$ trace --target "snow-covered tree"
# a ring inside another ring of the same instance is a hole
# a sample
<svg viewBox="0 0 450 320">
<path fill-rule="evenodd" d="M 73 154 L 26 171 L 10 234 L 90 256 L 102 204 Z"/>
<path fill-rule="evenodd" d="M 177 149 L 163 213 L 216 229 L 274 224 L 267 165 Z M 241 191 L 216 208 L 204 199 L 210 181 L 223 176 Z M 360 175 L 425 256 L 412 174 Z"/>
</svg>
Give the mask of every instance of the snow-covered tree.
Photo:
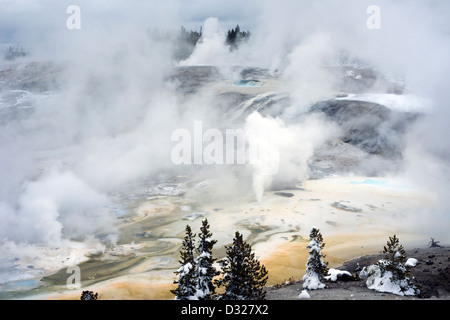
<svg viewBox="0 0 450 320">
<path fill-rule="evenodd" d="M 406 263 L 407 260 L 406 253 L 402 245 L 399 244 L 399 240 L 395 234 L 393 237 L 389 237 L 387 244 L 382 250 L 385 255 L 384 259 L 379 260 L 376 265 L 373 265 L 368 268 L 368 275 L 367 286 L 371 289 L 383 292 L 389 292 L 400 295 L 415 295 L 419 293 L 418 288 L 411 283 L 409 276 L 412 265 L 410 263 Z"/>
<path fill-rule="evenodd" d="M 209 230 L 210 227 L 206 218 L 202 223 L 202 227 L 200 228 L 199 241 L 197 249 L 198 255 L 195 260 L 196 264 L 196 270 L 195 274 L 196 280 L 196 295 L 199 300 L 210 300 L 214 297 L 216 285 L 212 282 L 214 277 L 220 274 L 213 265 L 216 259 L 212 258 L 212 249 L 217 240 L 212 240 L 212 234 Z"/>
<path fill-rule="evenodd" d="M 251 246 L 244 241 L 242 235 L 236 231 L 232 246 L 225 246 L 227 255 L 226 260 L 222 261 L 223 266 L 222 270 L 223 274 L 221 285 L 225 284 L 225 291 L 221 298 L 225 300 L 263 300 L 266 294 L 265 287 L 268 277 L 266 268 L 255 258 L 255 254 L 251 252 Z"/>
<path fill-rule="evenodd" d="M 93 291 L 85 290 L 87 291 L 83 291 L 81 295 L 80 300 L 98 300 L 98 293 L 94 293 Z"/>
<path fill-rule="evenodd" d="M 175 300 L 196 300 L 196 286 L 195 275 L 196 265 L 194 256 L 194 252 L 195 248 L 194 241 L 195 234 L 192 234 L 191 226 L 187 225 L 185 231 L 186 229 L 186 234 L 182 245 L 184 246 L 180 252 L 181 257 L 181 261 L 179 261 L 181 265 L 179 269 L 175 272 L 178 276 L 178 280 L 174 280 L 174 284 L 177 284 L 177 288 L 171 291 L 175 296 Z"/>
<path fill-rule="evenodd" d="M 328 273 L 328 263 L 323 261 L 324 256 L 321 252 L 325 245 L 325 243 L 323 243 L 323 239 L 319 229 L 312 227 L 310 234 L 310 241 L 306 248 L 309 249 L 309 257 L 306 264 L 306 272 L 303 278 L 303 288 L 313 290 L 318 289 L 322 289 L 326 287 L 322 282 Z"/>
</svg>

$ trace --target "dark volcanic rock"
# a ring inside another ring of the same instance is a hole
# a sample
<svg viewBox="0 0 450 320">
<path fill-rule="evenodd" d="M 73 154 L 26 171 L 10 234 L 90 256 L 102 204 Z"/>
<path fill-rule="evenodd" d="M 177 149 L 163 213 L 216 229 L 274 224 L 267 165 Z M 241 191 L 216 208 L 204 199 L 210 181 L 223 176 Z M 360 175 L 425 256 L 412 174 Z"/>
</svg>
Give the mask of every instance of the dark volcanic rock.
<svg viewBox="0 0 450 320">
<path fill-rule="evenodd" d="M 343 204 L 339 202 L 335 202 L 330 205 L 333 207 L 342 210 L 352 212 L 362 212 L 362 209 L 346 205 Z"/>
<path fill-rule="evenodd" d="M 320 112 L 325 114 L 328 119 L 338 124 L 344 133 L 339 139 L 346 143 L 356 146 L 365 152 L 391 158 L 396 158 L 400 157 L 404 146 L 401 137 L 407 126 L 417 118 L 417 114 L 395 112 L 384 106 L 379 104 L 369 102 L 349 100 L 329 100 L 320 102 L 310 107 L 310 112 Z"/>
<path fill-rule="evenodd" d="M 285 192 L 276 192 L 273 194 L 278 195 L 284 197 L 293 197 L 294 195 L 293 193 Z"/>
<path fill-rule="evenodd" d="M 30 62 L 25 64 L 19 63 L 8 64 L 1 66 L 0 73 L 0 90 L 10 89 L 11 90 L 24 90 L 32 92 L 44 92 L 58 89 L 61 83 L 61 77 L 64 75 L 65 65 L 51 62 Z"/>
<path fill-rule="evenodd" d="M 177 85 L 178 91 L 184 94 L 192 94 L 197 92 L 201 88 L 205 85 L 213 83 L 217 81 L 224 80 L 218 68 L 211 66 L 188 66 L 186 67 L 181 67 L 175 68 L 173 72 L 168 76 L 168 80 L 174 81 Z"/>
</svg>

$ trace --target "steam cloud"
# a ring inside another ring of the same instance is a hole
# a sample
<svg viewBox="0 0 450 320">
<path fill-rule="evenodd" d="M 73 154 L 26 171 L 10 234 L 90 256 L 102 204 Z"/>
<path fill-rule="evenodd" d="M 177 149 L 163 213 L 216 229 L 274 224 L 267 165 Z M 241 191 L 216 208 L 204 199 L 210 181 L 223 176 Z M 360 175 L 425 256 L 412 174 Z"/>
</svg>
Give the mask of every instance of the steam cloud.
<svg viewBox="0 0 450 320">
<path fill-rule="evenodd" d="M 388 76 L 402 76 L 409 91 L 427 99 L 431 107 L 424 118 L 408 133 L 403 176 L 437 194 L 438 204 L 432 213 L 417 213 L 417 220 L 440 229 L 442 237 L 446 236 L 449 221 L 447 196 L 450 182 L 448 138 L 450 53 L 449 28 L 450 3 L 442 1 L 376 1 L 382 13 L 382 29 L 370 31 L 366 27 L 368 1 L 215 1 L 165 2 L 115 1 L 80 2 L 82 29 L 70 31 L 65 28 L 66 9 L 70 1 L 43 0 L 32 4 L 28 1 L 0 0 L 0 35 L 2 42 L 23 42 L 34 54 L 31 60 L 52 61 L 65 65 L 64 75 L 59 77 L 58 90 L 34 103 L 34 114 L 26 119 L 0 125 L 0 238 L 4 244 L 1 251 L 3 263 L 13 255 L 37 253 L 29 245 L 61 246 L 67 240 L 81 240 L 100 233 L 108 235 L 107 242 L 114 245 L 118 236 L 114 216 L 106 210 L 111 203 L 110 195 L 164 170 L 179 170 L 170 163 L 170 134 L 176 128 L 192 126 L 194 119 L 220 127 L 221 115 L 212 111 L 217 103 L 207 88 L 186 100 L 179 100 L 175 83 L 166 77 L 176 64 L 172 59 L 172 43 L 164 41 L 149 41 L 145 31 L 152 28 L 173 31 L 184 25 L 194 28 L 203 25 L 203 37 L 190 57 L 178 65 L 216 65 L 228 79 L 233 66 L 266 68 L 278 74 L 292 101 L 284 113 L 295 114 L 306 110 L 312 102 L 332 97 L 335 77 L 322 66 L 336 64 L 336 54 L 343 51 L 360 58 Z M 255 166 L 251 184 L 258 200 L 271 182 L 308 179 L 307 162 L 314 151 L 336 133 L 336 128 L 320 116 L 307 116 L 294 125 L 274 118 L 251 115 L 246 122 L 247 128 L 266 126 L 276 131 L 280 158 L 279 171 L 276 176 L 265 175 Z M 237 24 L 252 31 L 252 37 L 237 50 L 230 52 L 223 40 L 227 29 Z"/>
</svg>

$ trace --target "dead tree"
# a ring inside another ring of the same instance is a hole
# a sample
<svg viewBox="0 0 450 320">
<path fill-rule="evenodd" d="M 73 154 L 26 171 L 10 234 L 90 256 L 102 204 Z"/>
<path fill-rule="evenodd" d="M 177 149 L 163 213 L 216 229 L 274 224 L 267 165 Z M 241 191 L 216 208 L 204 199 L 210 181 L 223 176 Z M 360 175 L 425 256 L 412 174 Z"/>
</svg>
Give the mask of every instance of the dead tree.
<svg viewBox="0 0 450 320">
<path fill-rule="evenodd" d="M 438 244 L 440 243 L 439 241 L 435 241 L 434 238 L 431 238 L 431 240 L 428 245 L 430 247 L 442 247 Z"/>
</svg>

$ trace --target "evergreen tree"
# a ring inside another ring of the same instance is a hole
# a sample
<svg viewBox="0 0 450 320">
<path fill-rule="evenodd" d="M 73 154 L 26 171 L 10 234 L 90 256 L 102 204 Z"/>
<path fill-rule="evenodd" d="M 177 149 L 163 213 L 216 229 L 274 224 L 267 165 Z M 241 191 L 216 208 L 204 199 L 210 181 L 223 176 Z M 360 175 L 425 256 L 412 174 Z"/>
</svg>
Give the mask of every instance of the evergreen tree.
<svg viewBox="0 0 450 320">
<path fill-rule="evenodd" d="M 406 253 L 402 245 L 400 245 L 399 240 L 395 234 L 393 237 L 389 237 L 389 241 L 387 243 L 383 248 L 384 259 L 378 261 L 377 264 L 380 269 L 380 275 L 382 279 L 385 275 L 389 275 L 391 282 L 399 286 L 400 292 L 404 293 L 408 292 L 408 294 L 416 294 L 416 290 L 415 286 L 411 284 L 409 277 L 411 269 L 411 266 L 406 264 Z"/>
<path fill-rule="evenodd" d="M 181 266 L 175 273 L 178 275 L 178 280 L 173 283 L 178 285 L 176 289 L 170 291 L 175 295 L 175 300 L 193 300 L 197 299 L 195 295 L 196 291 L 195 270 L 196 268 L 194 256 L 194 249 L 195 251 L 194 240 L 195 234 L 192 234 L 191 226 L 187 225 L 186 228 L 186 233 L 185 237 L 183 241 L 183 248 L 181 252 L 180 250 L 181 260 L 180 262 Z"/>
<path fill-rule="evenodd" d="M 303 278 L 303 288 L 312 290 L 317 289 L 322 289 L 326 287 L 322 282 L 324 278 L 328 273 L 328 263 L 323 261 L 326 256 L 321 253 L 321 251 L 324 247 L 323 239 L 319 229 L 312 227 L 310 234 L 310 241 L 307 247 L 309 255 L 306 265 L 306 273 Z"/>
<path fill-rule="evenodd" d="M 211 240 L 212 235 L 209 229 L 210 227 L 206 218 L 202 222 L 202 226 L 200 229 L 201 233 L 199 235 L 200 240 L 197 249 L 198 255 L 196 259 L 196 295 L 199 300 L 212 300 L 215 293 L 215 285 L 213 282 L 214 277 L 220 274 L 213 265 L 216 259 L 212 258 L 212 249 L 217 240 Z"/>
<path fill-rule="evenodd" d="M 180 32 L 175 40 L 174 47 L 174 58 L 178 61 L 187 59 L 193 52 L 197 44 L 202 36 L 202 29 L 200 26 L 200 31 L 187 31 L 186 28 L 182 26 Z"/>
<path fill-rule="evenodd" d="M 85 290 L 87 291 L 83 291 L 81 295 L 80 300 L 98 300 L 98 293 L 94 293 L 93 291 Z"/>
<path fill-rule="evenodd" d="M 29 52 L 25 50 L 22 46 L 16 45 L 15 46 L 9 45 L 4 52 L 4 59 L 7 60 L 14 60 L 14 59 L 27 56 L 29 53 Z"/>
<path fill-rule="evenodd" d="M 386 271 L 390 271 L 394 273 L 397 273 L 396 276 L 403 278 L 405 274 L 402 272 L 407 270 L 405 269 L 400 271 L 398 267 L 406 260 L 406 253 L 402 245 L 400 245 L 399 240 L 395 234 L 393 237 L 389 237 L 389 241 L 387 243 L 383 248 L 383 254 L 385 255 L 383 265 Z"/>
<path fill-rule="evenodd" d="M 225 300 L 263 300 L 266 294 L 265 287 L 267 280 L 267 270 L 255 257 L 254 253 L 251 252 L 251 246 L 243 241 L 242 235 L 237 231 L 233 240 L 233 246 L 225 246 L 227 255 L 226 260 L 222 261 L 223 267 L 223 277 L 219 285 L 225 285 L 225 291 L 221 298 Z"/>
<path fill-rule="evenodd" d="M 242 40 L 246 40 L 250 36 L 250 32 L 240 31 L 240 28 L 238 24 L 234 29 L 228 30 L 228 31 L 225 43 L 230 46 L 230 51 L 237 49 Z"/>
</svg>

